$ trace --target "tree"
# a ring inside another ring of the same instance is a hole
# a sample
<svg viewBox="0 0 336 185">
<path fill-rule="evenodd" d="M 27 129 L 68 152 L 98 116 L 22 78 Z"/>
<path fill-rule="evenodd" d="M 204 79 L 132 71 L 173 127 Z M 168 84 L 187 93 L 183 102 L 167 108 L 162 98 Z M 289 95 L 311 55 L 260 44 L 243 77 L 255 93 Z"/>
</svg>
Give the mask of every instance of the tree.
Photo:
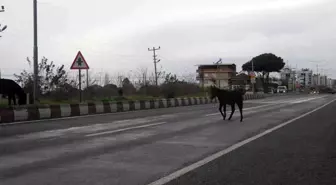
<svg viewBox="0 0 336 185">
<path fill-rule="evenodd" d="M 111 81 L 110 80 L 109 74 L 107 73 L 105 73 L 104 78 L 104 86 L 105 86 L 109 84 L 110 84 Z"/>
<path fill-rule="evenodd" d="M 102 90 L 103 90 L 103 96 L 106 97 L 112 98 L 110 97 L 114 96 L 117 96 L 118 94 L 118 87 L 114 84 L 108 84 L 104 86 Z"/>
<path fill-rule="evenodd" d="M 130 81 L 129 78 L 124 78 L 122 81 L 122 86 L 123 94 L 128 95 L 134 94 L 136 91 L 135 87 L 134 86 Z"/>
<path fill-rule="evenodd" d="M 264 53 L 253 58 L 249 61 L 242 65 L 242 69 L 245 71 L 252 71 L 252 60 L 253 62 L 253 67 L 255 72 L 257 72 L 261 73 L 262 79 L 261 77 L 264 87 L 264 91 L 266 92 L 268 91 L 269 73 L 274 72 L 280 72 L 280 71 L 285 65 L 282 58 L 275 55 L 271 53 Z M 265 79 L 265 75 L 266 77 L 266 82 Z"/>
<path fill-rule="evenodd" d="M 182 77 L 183 81 L 194 84 L 197 84 L 196 77 L 196 75 L 192 73 L 188 73 L 190 74 L 187 74 Z"/>
<path fill-rule="evenodd" d="M 164 71 L 163 70 L 161 65 L 161 68 L 157 70 L 157 73 L 158 85 L 161 84 L 162 81 L 160 80 L 164 80 L 166 76 L 166 72 Z M 150 84 L 153 84 L 154 86 L 155 82 L 155 72 L 152 72 L 150 75 L 149 80 Z"/>
<path fill-rule="evenodd" d="M 140 87 L 147 86 L 149 85 L 148 74 L 148 68 L 144 67 L 141 67 L 140 69 L 139 67 L 136 73 L 136 76 L 135 76 Z"/>
<path fill-rule="evenodd" d="M 65 85 L 65 84 L 69 84 L 73 82 L 68 82 L 68 75 L 66 71 L 64 69 L 64 65 L 63 65 L 56 67 L 56 66 L 53 61 L 49 61 L 47 58 L 43 57 L 41 61 L 38 65 L 38 83 L 37 81 L 38 86 L 39 94 L 45 95 Z M 14 75 L 16 79 L 15 81 L 21 84 L 22 84 L 23 88 L 29 93 L 33 93 L 34 74 L 25 70 L 24 70 L 19 74 L 14 74 Z M 31 67 L 31 62 L 29 58 L 27 56 L 27 61 L 30 67 Z"/>
<path fill-rule="evenodd" d="M 165 77 L 164 84 L 174 83 L 179 82 L 179 80 L 176 75 L 177 74 L 172 75 L 174 74 L 168 73 Z"/>
<path fill-rule="evenodd" d="M 137 81 L 138 93 L 141 95 L 157 97 L 160 95 L 160 88 L 157 86 L 153 84 L 155 84 L 155 80 L 151 83 L 149 75 L 148 68 L 146 67 L 139 67 L 137 70 L 135 78 L 137 79 Z"/>
</svg>

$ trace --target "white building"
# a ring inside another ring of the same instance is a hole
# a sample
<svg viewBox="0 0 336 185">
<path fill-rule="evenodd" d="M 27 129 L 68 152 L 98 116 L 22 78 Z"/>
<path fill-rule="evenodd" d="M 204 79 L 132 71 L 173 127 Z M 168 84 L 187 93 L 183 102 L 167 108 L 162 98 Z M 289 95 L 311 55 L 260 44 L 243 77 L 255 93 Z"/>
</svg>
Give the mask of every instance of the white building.
<svg viewBox="0 0 336 185">
<path fill-rule="evenodd" d="M 328 84 L 327 80 L 328 82 L 327 77 L 328 76 L 323 76 L 325 75 L 319 77 L 321 78 L 319 79 L 320 81 L 319 85 L 323 86 L 327 86 L 327 82 Z"/>
<path fill-rule="evenodd" d="M 327 86 L 331 88 L 333 87 L 333 79 L 329 78 L 327 80 Z"/>
<path fill-rule="evenodd" d="M 319 78 L 317 74 L 314 74 L 312 77 L 312 86 L 317 86 L 321 83 L 320 82 Z"/>
<path fill-rule="evenodd" d="M 232 63 L 228 64 L 218 64 L 220 65 L 212 64 L 198 65 L 198 69 L 196 70 L 197 74 L 196 80 L 198 80 L 201 87 L 207 87 L 213 85 L 212 79 L 215 79 L 218 87 L 225 88 L 229 87 L 229 81 L 232 77 L 236 76 L 236 65 Z"/>
<path fill-rule="evenodd" d="M 310 87 L 313 85 L 313 71 L 309 69 L 305 68 L 307 69 L 301 69 L 303 70 L 296 71 L 297 77 L 297 81 L 300 85 L 300 86 L 305 88 Z"/>
<path fill-rule="evenodd" d="M 288 87 L 287 87 L 289 91 L 293 90 L 295 87 L 294 88 L 295 76 L 295 71 L 291 68 L 287 66 L 285 67 L 281 70 L 280 75 L 281 80 L 286 81 L 287 81 L 288 85 Z"/>
<path fill-rule="evenodd" d="M 335 79 L 331 79 L 331 88 L 336 88 L 336 80 Z"/>
</svg>

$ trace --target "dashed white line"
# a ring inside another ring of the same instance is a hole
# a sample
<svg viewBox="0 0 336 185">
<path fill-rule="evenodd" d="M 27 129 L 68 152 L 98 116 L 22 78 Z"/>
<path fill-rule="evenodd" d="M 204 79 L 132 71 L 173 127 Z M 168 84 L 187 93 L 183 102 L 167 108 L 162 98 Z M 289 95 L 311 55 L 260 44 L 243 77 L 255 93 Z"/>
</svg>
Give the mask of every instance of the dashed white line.
<svg viewBox="0 0 336 185">
<path fill-rule="evenodd" d="M 305 99 L 307 98 L 303 99 L 300 99 L 296 101 L 291 100 L 289 101 L 283 101 L 267 102 L 259 102 L 262 103 L 267 103 L 267 105 L 255 106 L 243 109 L 245 112 L 245 110 L 256 109 L 264 107 L 271 106 L 275 104 L 281 104 L 288 103 L 293 104 L 302 103 L 304 102 L 313 100 L 323 98 L 327 96 L 326 94 L 326 96 L 316 97 Z M 205 115 L 206 117 L 211 116 L 218 115 L 221 113 L 210 113 L 212 114 L 207 114 Z"/>
<path fill-rule="evenodd" d="M 263 107 L 272 106 L 272 104 L 270 105 L 271 104 L 266 104 L 268 105 L 255 106 L 247 108 L 242 109 L 245 111 L 246 110 L 255 109 Z M 205 115 L 206 117 L 211 116 L 218 115 L 221 113 L 210 113 L 212 114 L 207 114 Z"/>
<path fill-rule="evenodd" d="M 159 123 L 155 123 L 143 125 L 131 127 L 120 129 L 109 131 L 101 132 L 85 135 L 85 137 L 89 137 L 102 135 L 111 134 L 117 133 L 125 131 L 138 129 L 143 128 L 151 127 L 160 125 L 168 123 L 166 122 L 157 122 Z"/>
</svg>

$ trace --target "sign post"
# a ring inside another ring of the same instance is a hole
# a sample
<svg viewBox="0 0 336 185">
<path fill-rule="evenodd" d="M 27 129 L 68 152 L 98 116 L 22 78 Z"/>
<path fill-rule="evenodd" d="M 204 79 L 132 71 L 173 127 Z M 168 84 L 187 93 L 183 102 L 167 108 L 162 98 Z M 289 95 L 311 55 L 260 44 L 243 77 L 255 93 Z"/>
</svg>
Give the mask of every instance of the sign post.
<svg viewBox="0 0 336 185">
<path fill-rule="evenodd" d="M 80 102 L 82 102 L 82 96 L 81 79 L 81 69 L 85 69 L 88 70 L 89 68 L 89 67 L 86 61 L 80 51 L 79 51 L 76 56 L 70 68 L 71 69 L 78 69 L 79 73 L 79 88 Z"/>
</svg>

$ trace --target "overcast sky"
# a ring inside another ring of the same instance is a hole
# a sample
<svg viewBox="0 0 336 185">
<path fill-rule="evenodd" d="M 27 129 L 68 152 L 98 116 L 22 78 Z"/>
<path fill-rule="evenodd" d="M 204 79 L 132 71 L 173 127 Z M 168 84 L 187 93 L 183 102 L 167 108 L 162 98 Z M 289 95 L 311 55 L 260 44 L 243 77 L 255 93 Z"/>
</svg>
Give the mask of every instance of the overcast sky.
<svg viewBox="0 0 336 185">
<path fill-rule="evenodd" d="M 38 0 L 39 57 L 45 56 L 59 64 L 64 64 L 69 68 L 78 50 L 80 50 L 94 72 L 126 72 L 142 67 L 148 67 L 149 71 L 153 69 L 152 54 L 146 48 L 162 46 L 157 55 L 161 60 L 159 67 L 166 71 L 173 72 L 178 74 L 189 73 L 195 73 L 196 64 L 214 63 L 220 56 L 224 63 L 236 63 L 239 71 L 242 64 L 255 56 L 265 52 L 271 52 L 281 57 L 294 67 L 309 67 L 316 71 L 316 64 L 320 64 L 320 68 L 336 79 L 336 66 L 336 0 L 205 0 L 89 0 Z M 6 12 L 0 14 L 1 25 L 8 25 L 8 29 L 1 33 L 0 51 L 2 59 L 0 68 L 3 74 L 10 75 L 28 67 L 25 58 L 33 56 L 33 0 L 1 0 L 0 4 L 4 4 Z"/>
</svg>

